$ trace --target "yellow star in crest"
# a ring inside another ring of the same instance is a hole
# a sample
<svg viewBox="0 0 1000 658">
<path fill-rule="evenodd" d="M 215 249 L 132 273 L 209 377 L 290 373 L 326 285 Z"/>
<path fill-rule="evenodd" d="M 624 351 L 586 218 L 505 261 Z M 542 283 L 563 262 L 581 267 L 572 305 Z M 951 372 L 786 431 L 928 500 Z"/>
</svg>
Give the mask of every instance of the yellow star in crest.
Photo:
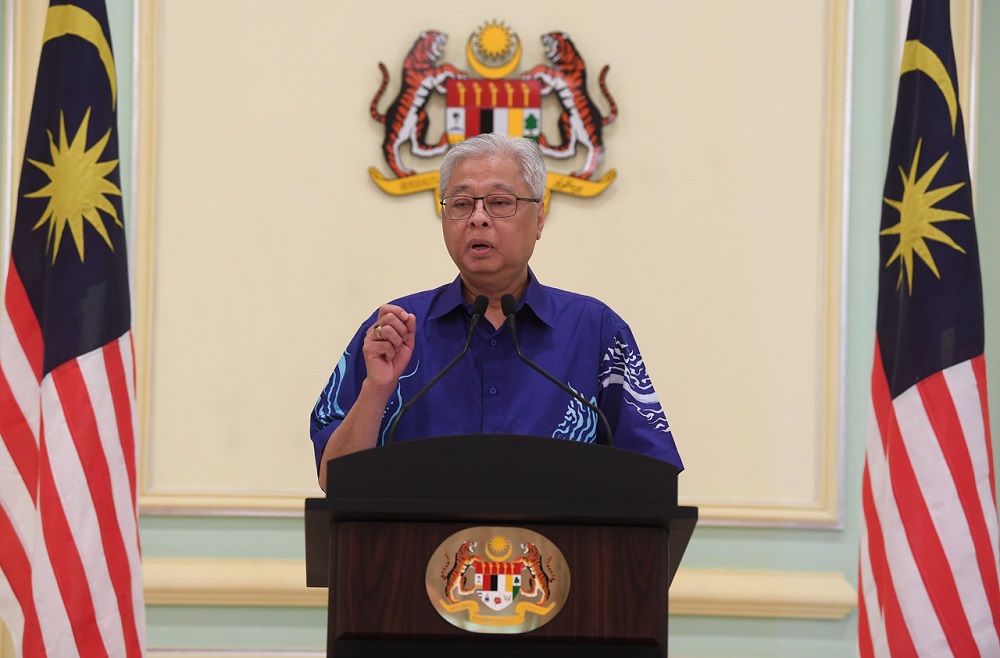
<svg viewBox="0 0 1000 658">
<path fill-rule="evenodd" d="M 475 44 L 480 55 L 492 60 L 496 60 L 508 56 L 512 51 L 514 44 L 513 36 L 510 30 L 504 23 L 493 20 L 480 27 L 475 36 Z"/>
<path fill-rule="evenodd" d="M 486 554 L 491 560 L 498 561 L 504 561 L 511 556 L 513 547 L 508 539 L 503 535 L 498 534 L 491 537 L 486 546 Z"/>
<path fill-rule="evenodd" d="M 901 165 L 899 169 L 904 188 L 902 201 L 884 198 L 884 202 L 900 212 L 900 221 L 895 225 L 881 231 L 880 235 L 900 235 L 900 240 L 885 266 L 889 267 L 895 260 L 902 260 L 897 288 L 901 286 L 904 269 L 906 273 L 909 293 L 913 292 L 914 253 L 923 261 L 937 278 L 941 277 L 926 241 L 931 240 L 945 244 L 964 254 L 965 250 L 954 242 L 952 238 L 934 225 L 939 222 L 954 220 L 969 220 L 969 216 L 958 212 L 936 208 L 935 204 L 949 196 L 963 186 L 964 182 L 929 190 L 933 180 L 948 156 L 947 152 L 917 179 L 917 167 L 923 140 L 919 140 L 908 174 Z"/>
<path fill-rule="evenodd" d="M 64 116 L 60 114 L 60 133 L 58 146 L 49 131 L 51 164 L 28 159 L 30 163 L 44 172 L 49 178 L 49 184 L 25 196 L 31 198 L 49 197 L 48 206 L 32 230 L 36 230 L 48 222 L 47 250 L 52 248 L 52 263 L 56 259 L 64 231 L 68 227 L 74 240 L 81 262 L 84 260 L 84 220 L 91 225 L 110 248 L 114 250 L 103 219 L 98 211 L 102 210 L 112 217 L 119 227 L 123 227 L 114 206 L 107 197 L 111 195 L 121 196 L 121 189 L 106 178 L 118 165 L 118 160 L 98 162 L 111 135 L 111 129 L 88 149 L 86 143 L 90 114 L 89 108 L 72 140 L 67 139 Z"/>
</svg>

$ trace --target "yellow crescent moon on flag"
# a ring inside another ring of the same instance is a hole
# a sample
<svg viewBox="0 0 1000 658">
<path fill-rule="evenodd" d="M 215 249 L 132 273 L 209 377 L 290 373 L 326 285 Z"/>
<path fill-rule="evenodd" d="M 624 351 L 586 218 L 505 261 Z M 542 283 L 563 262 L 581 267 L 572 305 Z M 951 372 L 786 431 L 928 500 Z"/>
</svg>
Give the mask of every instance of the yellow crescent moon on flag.
<svg viewBox="0 0 1000 658">
<path fill-rule="evenodd" d="M 951 118 L 953 136 L 956 129 L 958 106 L 957 96 L 954 85 L 944 65 L 936 54 L 927 46 L 916 40 L 908 40 L 904 46 L 900 75 L 914 71 L 921 71 L 930 77 L 940 89 L 948 106 Z"/>
<path fill-rule="evenodd" d="M 99 22 L 90 14 L 78 7 L 70 5 L 63 5 L 49 8 L 47 15 L 42 45 L 51 40 L 62 36 L 71 35 L 78 36 L 96 47 L 100 58 L 104 65 L 108 76 L 112 97 L 113 108 L 116 106 L 117 88 L 113 56 L 110 45 L 106 38 Z"/>
<path fill-rule="evenodd" d="M 494 67 L 488 66 L 477 59 L 474 52 L 472 35 L 468 40 L 466 49 L 467 59 L 474 71 L 485 78 L 492 79 L 498 79 L 506 77 L 515 71 L 519 65 L 522 54 L 522 45 L 518 37 L 513 35 L 517 42 L 516 50 L 510 61 L 500 66 Z"/>
</svg>

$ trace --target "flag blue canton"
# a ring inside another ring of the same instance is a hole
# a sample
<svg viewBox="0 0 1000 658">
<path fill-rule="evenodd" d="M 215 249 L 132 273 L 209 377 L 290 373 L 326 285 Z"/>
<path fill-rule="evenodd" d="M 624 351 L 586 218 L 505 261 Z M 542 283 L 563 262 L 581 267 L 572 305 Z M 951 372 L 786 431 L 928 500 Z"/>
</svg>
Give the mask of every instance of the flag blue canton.
<svg viewBox="0 0 1000 658">
<path fill-rule="evenodd" d="M 979 258 L 973 215 L 972 191 L 951 34 L 948 2 L 914 2 L 909 25 L 890 149 L 881 218 L 879 295 L 877 329 L 883 364 L 893 398 L 929 375 L 984 352 L 983 309 Z M 969 219 L 933 220 L 933 209 L 964 215 Z M 917 180 L 931 173 L 922 196 L 920 184 L 904 182 L 914 172 Z M 902 211 L 888 201 L 903 201 Z M 891 231 L 902 223 L 904 235 Z M 926 245 L 926 256 L 920 255 L 920 245 Z M 905 253 L 893 259 L 898 247 Z"/>
<path fill-rule="evenodd" d="M 96 179 L 108 181 L 100 184 L 121 190 L 116 105 L 118 101 L 106 9 L 103 1 L 81 0 L 71 3 L 52 2 L 51 7 L 65 11 L 63 20 L 55 27 L 48 21 L 40 61 L 19 188 L 11 254 L 44 335 L 43 375 L 59 365 L 110 342 L 130 330 L 130 313 L 125 235 L 119 222 L 124 218 L 121 194 L 93 192 L 85 199 L 89 205 L 97 199 L 104 207 L 81 207 L 66 202 L 67 192 L 53 189 L 53 176 L 59 177 L 60 157 L 64 166 L 68 157 L 78 163 L 83 149 L 91 149 Z M 74 240 L 73 222 L 78 223 L 83 255 Z M 105 228 L 107 240 L 93 227 L 99 221 Z M 77 136 L 81 140 L 71 152 L 68 146 Z M 62 173 L 63 185 L 70 172 Z M 62 241 L 54 254 L 57 239 Z"/>
</svg>

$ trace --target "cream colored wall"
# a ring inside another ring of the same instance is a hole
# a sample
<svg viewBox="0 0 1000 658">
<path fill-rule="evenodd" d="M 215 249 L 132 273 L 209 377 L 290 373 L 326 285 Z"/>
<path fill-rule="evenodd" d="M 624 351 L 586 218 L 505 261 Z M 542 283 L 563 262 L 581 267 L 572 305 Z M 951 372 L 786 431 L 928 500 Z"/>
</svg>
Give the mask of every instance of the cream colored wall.
<svg viewBox="0 0 1000 658">
<path fill-rule="evenodd" d="M 545 61 L 538 35 L 557 26 L 572 36 L 594 77 L 605 63 L 621 117 L 604 132 L 608 150 L 603 172 L 616 168 L 619 177 L 604 195 L 590 201 L 556 195 L 532 266 L 544 282 L 602 297 L 632 323 L 688 467 L 681 490 L 685 501 L 702 507 L 704 518 L 831 524 L 838 521 L 843 121 L 846 50 L 846 2 L 630 3 L 598 22 L 602 3 L 582 3 L 574 15 L 532 3 L 509 3 L 500 16 L 492 3 L 422 3 L 419 20 L 400 20 L 398 4 L 352 7 L 324 2 L 263 3 L 248 14 L 237 1 L 141 3 L 149 29 L 143 52 L 154 62 L 142 80 L 141 124 L 154 142 L 140 157 L 139 326 L 147 381 L 143 495 L 145 508 L 241 508 L 298 509 L 302 496 L 316 491 L 305 425 L 310 407 L 359 322 L 384 300 L 450 280 L 455 272 L 442 247 L 431 194 L 389 198 L 366 178 L 369 166 L 387 170 L 379 152 L 383 128 L 367 115 L 383 61 L 391 72 L 389 95 L 395 93 L 399 66 L 420 29 L 429 26 L 452 35 L 445 60 L 466 69 L 463 41 L 488 19 L 502 19 L 525 41 L 524 67 Z M 431 134 L 441 131 L 440 108 L 433 108 Z M 436 164 L 405 157 L 420 172 Z M 554 111 L 542 128 L 554 132 Z"/>
</svg>

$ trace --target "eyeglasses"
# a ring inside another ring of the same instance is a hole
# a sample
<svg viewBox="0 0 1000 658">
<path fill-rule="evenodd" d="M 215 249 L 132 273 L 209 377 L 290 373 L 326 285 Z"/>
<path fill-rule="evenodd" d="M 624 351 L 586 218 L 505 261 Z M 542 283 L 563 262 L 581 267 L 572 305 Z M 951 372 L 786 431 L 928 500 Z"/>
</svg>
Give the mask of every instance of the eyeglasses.
<svg viewBox="0 0 1000 658">
<path fill-rule="evenodd" d="M 540 202 L 540 198 L 523 198 L 510 194 L 492 194 L 480 197 L 460 195 L 449 196 L 440 201 L 443 208 L 443 216 L 450 220 L 466 220 L 475 212 L 476 203 L 481 200 L 485 211 L 489 217 L 496 219 L 509 218 L 517 213 L 517 201 Z"/>
</svg>

